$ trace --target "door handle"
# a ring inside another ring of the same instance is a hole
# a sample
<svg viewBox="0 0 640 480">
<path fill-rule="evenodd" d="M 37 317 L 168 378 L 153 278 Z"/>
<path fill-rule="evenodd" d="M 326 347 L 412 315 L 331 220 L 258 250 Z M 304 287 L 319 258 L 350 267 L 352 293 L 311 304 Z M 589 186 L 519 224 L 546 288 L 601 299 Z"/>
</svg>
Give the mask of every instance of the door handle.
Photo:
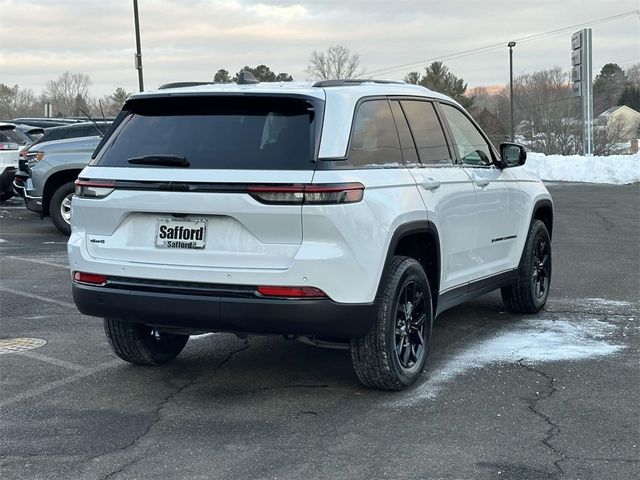
<svg viewBox="0 0 640 480">
<path fill-rule="evenodd" d="M 432 191 L 435 190 L 441 186 L 441 182 L 431 178 L 426 178 L 421 181 L 420 185 L 426 190 Z"/>
<path fill-rule="evenodd" d="M 483 178 L 479 177 L 474 174 L 472 176 L 472 180 L 475 185 L 482 188 L 487 186 L 491 183 L 491 179 Z"/>
</svg>

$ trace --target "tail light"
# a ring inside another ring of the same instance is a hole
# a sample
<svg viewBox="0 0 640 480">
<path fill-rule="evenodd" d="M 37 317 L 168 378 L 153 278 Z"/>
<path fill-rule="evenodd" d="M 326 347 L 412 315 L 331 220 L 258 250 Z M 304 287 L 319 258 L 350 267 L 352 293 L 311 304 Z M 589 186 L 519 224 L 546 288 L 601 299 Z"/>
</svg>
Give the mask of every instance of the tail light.
<svg viewBox="0 0 640 480">
<path fill-rule="evenodd" d="M 0 142 L 0 150 L 18 150 L 19 146 L 17 143 L 9 142 Z"/>
<path fill-rule="evenodd" d="M 322 290 L 312 287 L 295 287 L 273 286 L 259 286 L 257 289 L 257 293 L 265 297 L 297 298 L 317 298 L 326 297 L 326 294 Z"/>
<path fill-rule="evenodd" d="M 19 159 L 26 160 L 28 158 L 27 155 L 28 149 L 24 149 L 19 152 Z"/>
<path fill-rule="evenodd" d="M 365 186 L 360 183 L 341 183 L 337 184 L 318 184 L 296 185 L 250 185 L 247 190 L 251 196 L 258 201 L 265 204 L 316 205 L 342 204 L 355 203 L 362 200 Z"/>
<path fill-rule="evenodd" d="M 107 283 L 108 277 L 104 275 L 81 272 L 76 271 L 73 275 L 74 282 L 79 283 L 99 286 L 103 286 Z"/>
<path fill-rule="evenodd" d="M 89 180 L 79 179 L 75 181 L 75 196 L 83 198 L 104 198 L 114 191 L 115 187 L 115 181 L 109 180 Z"/>
</svg>

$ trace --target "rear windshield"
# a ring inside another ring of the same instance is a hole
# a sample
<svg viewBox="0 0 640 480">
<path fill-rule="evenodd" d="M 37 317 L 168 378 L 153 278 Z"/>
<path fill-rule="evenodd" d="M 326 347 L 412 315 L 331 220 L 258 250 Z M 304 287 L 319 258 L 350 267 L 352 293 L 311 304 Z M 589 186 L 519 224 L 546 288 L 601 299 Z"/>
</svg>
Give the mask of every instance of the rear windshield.
<svg viewBox="0 0 640 480">
<path fill-rule="evenodd" d="M 12 128 L 2 128 L 0 131 L 0 142 L 7 143 L 15 143 L 20 145 L 24 145 L 28 143 L 29 139 L 24 137 L 22 133 Z"/>
<path fill-rule="evenodd" d="M 135 99 L 127 104 L 128 114 L 104 145 L 93 164 L 114 167 L 139 167 L 162 168 L 155 165 L 130 164 L 127 160 L 157 155 L 185 157 L 189 168 L 202 169 L 252 169 L 305 170 L 314 168 L 314 107 L 310 102 L 297 98 L 283 97 L 229 96 L 185 97 Z"/>
</svg>

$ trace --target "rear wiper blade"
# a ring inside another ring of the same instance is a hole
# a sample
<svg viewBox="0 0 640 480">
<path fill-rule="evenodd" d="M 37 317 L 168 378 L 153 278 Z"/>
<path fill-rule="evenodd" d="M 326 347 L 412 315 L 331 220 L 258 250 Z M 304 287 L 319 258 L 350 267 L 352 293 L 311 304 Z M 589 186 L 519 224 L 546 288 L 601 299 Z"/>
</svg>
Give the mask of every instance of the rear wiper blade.
<svg viewBox="0 0 640 480">
<path fill-rule="evenodd" d="M 149 165 L 166 166 L 175 166 L 188 167 L 189 163 L 187 159 L 183 156 L 177 155 L 161 155 L 149 155 L 130 158 L 128 159 L 128 163 L 133 164 Z"/>
</svg>

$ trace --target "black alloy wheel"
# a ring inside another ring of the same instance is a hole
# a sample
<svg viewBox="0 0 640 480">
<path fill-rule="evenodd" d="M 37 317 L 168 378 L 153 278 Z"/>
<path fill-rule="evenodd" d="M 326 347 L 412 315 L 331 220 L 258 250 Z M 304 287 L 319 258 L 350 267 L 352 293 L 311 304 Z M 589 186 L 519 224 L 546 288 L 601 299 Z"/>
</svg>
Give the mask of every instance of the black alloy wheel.
<svg viewBox="0 0 640 480">
<path fill-rule="evenodd" d="M 382 279 L 379 306 L 374 325 L 365 337 L 351 339 L 351 353 L 353 366 L 358 378 L 365 386 L 387 390 L 399 390 L 409 387 L 419 378 L 427 359 L 432 328 L 433 310 L 429 281 L 421 264 L 415 258 L 395 255 Z"/>
<path fill-rule="evenodd" d="M 550 289 L 552 273 L 552 258 L 551 239 L 546 226 L 542 221 L 536 219 L 532 223 L 525 244 L 518 272 L 518 276 L 512 284 L 501 288 L 502 298 L 505 305 L 512 313 L 537 313 L 543 308 L 547 301 Z"/>
<path fill-rule="evenodd" d="M 536 238 L 533 257 L 532 274 L 533 281 L 532 283 L 533 293 L 537 299 L 542 299 L 547 293 L 549 285 L 549 280 L 550 274 L 549 269 L 550 249 L 549 242 L 544 238 L 540 236 Z"/>
<path fill-rule="evenodd" d="M 418 363 L 424 354 L 425 346 L 428 342 L 426 325 L 428 305 L 422 288 L 414 281 L 409 281 L 403 287 L 398 298 L 396 309 L 395 346 L 395 353 L 400 364 L 403 368 L 410 369 Z"/>
</svg>

